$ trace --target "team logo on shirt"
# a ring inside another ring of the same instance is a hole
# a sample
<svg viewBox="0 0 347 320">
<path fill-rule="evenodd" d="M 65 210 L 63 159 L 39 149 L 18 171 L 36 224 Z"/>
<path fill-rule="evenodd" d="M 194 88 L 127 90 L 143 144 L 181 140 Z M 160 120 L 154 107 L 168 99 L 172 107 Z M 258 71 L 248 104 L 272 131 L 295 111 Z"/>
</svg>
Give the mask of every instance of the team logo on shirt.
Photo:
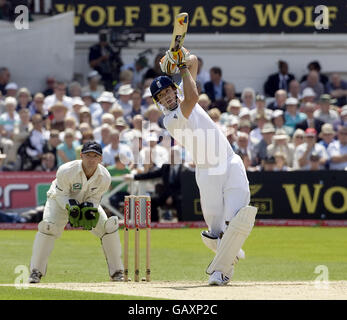
<svg viewBox="0 0 347 320">
<path fill-rule="evenodd" d="M 174 119 L 178 119 L 176 112 L 173 117 Z"/>
<path fill-rule="evenodd" d="M 82 184 L 80 183 L 74 183 L 73 186 L 73 190 L 81 190 L 82 188 Z"/>
</svg>

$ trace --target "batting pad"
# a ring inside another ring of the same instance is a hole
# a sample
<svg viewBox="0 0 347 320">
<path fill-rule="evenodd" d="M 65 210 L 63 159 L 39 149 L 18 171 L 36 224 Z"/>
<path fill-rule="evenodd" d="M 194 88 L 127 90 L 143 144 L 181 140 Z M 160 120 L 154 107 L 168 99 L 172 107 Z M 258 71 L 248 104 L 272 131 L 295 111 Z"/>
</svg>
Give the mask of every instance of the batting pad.
<svg viewBox="0 0 347 320">
<path fill-rule="evenodd" d="M 124 270 L 124 269 L 121 258 L 122 252 L 122 250 L 120 242 L 119 232 L 117 231 L 112 233 L 104 235 L 102 239 L 101 238 L 103 250 L 105 255 L 108 266 L 110 276 L 111 275 L 112 275 L 117 271 Z"/>
<path fill-rule="evenodd" d="M 247 206 L 239 210 L 238 214 L 232 219 L 223 236 L 217 250 L 216 256 L 208 267 L 205 273 L 211 274 L 215 271 L 219 271 L 228 276 L 228 274 L 230 271 L 230 267 L 233 263 L 243 244 L 249 235 L 254 225 L 257 208 L 252 206 Z"/>
</svg>

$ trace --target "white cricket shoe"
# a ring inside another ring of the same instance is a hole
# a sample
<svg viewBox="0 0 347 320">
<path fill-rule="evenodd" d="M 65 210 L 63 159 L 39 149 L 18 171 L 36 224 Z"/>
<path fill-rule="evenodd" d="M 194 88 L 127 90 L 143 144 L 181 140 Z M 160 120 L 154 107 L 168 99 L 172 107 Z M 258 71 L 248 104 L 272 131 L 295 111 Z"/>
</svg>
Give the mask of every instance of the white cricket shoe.
<svg viewBox="0 0 347 320">
<path fill-rule="evenodd" d="M 209 278 L 209 282 L 208 280 L 209 285 L 221 286 L 229 284 L 230 278 L 222 274 L 222 272 L 218 271 L 214 271 Z"/>
</svg>

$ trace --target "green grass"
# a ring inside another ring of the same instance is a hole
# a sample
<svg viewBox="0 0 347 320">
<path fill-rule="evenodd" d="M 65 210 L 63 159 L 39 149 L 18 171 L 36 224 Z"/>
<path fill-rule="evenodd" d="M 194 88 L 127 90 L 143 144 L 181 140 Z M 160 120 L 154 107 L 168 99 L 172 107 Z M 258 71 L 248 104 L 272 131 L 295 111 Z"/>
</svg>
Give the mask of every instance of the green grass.
<svg viewBox="0 0 347 320">
<path fill-rule="evenodd" d="M 312 228 L 296 227 L 255 227 L 243 247 L 246 252 L 246 259 L 240 261 L 235 270 L 234 281 L 286 281 L 313 280 L 318 276 L 313 272 L 318 265 L 324 265 L 328 267 L 329 273 L 329 280 L 347 280 L 347 228 L 324 228 L 316 227 Z M 200 229 L 173 229 L 165 230 L 153 229 L 151 235 L 151 268 L 153 281 L 207 281 L 205 269 L 213 257 L 213 253 L 206 248 L 200 240 Z M 108 272 L 100 241 L 90 233 L 85 231 L 65 231 L 61 238 L 57 240 L 49 261 L 47 275 L 43 278 L 42 283 L 59 282 L 97 282 L 108 281 Z M 35 231 L 0 231 L 0 283 L 14 283 L 19 274 L 14 273 L 16 266 L 21 265 L 29 266 Z M 145 232 L 141 232 L 141 242 L 142 250 L 141 254 L 142 272 L 141 277 L 144 277 L 145 263 Z M 130 254 L 130 275 L 133 276 L 133 255 Z M 130 247 L 133 252 L 133 243 L 134 233 L 130 232 Z M 0 299 L 4 298 L 3 290 L 0 286 Z M 78 300 L 79 293 L 72 293 Z M 123 235 L 121 229 L 121 241 Z"/>
<path fill-rule="evenodd" d="M 37 288 L 23 289 L 17 289 L 13 287 L 0 287 L 0 300 L 132 300 L 135 296 L 120 295 L 89 292 L 70 291 L 66 290 L 50 289 L 41 289 Z M 135 297 L 137 301 L 138 300 L 153 300 L 153 298 L 141 297 Z"/>
</svg>

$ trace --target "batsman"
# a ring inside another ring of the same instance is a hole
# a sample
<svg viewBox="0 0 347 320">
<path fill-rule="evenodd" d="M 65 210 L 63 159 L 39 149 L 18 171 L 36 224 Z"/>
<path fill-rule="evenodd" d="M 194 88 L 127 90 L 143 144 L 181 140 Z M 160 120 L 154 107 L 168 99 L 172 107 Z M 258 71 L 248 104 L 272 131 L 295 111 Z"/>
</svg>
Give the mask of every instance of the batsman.
<svg viewBox="0 0 347 320">
<path fill-rule="evenodd" d="M 183 82 L 178 87 L 169 76 L 161 76 L 153 80 L 150 88 L 154 101 L 164 114 L 164 125 L 174 139 L 187 150 L 192 157 L 196 166 L 195 174 L 200 193 L 200 200 L 204 218 L 209 229 L 202 232 L 201 236 L 205 245 L 216 253 L 215 257 L 205 271 L 210 275 L 208 283 L 212 285 L 225 285 L 231 280 L 234 270 L 234 266 L 238 259 L 245 257 L 242 246 L 249 235 L 254 225 L 257 208 L 249 206 L 250 196 L 249 184 L 245 168 L 241 159 L 234 151 L 223 133 L 198 103 L 199 97 L 195 81 L 197 74 L 198 64 L 197 57 L 181 46 L 177 51 L 168 50 L 160 62 L 162 71 L 169 75 L 179 73 Z M 174 39 L 176 32 L 174 28 Z"/>
<path fill-rule="evenodd" d="M 100 203 L 102 196 L 109 190 L 111 179 L 109 172 L 101 165 L 102 159 L 102 149 L 100 145 L 93 140 L 84 144 L 81 153 L 81 160 L 77 160 L 69 162 L 60 166 L 56 174 L 56 178 L 52 183 L 48 192 L 42 220 L 38 225 L 38 231 L 35 236 L 30 267 L 30 272 L 29 283 L 40 283 L 41 277 L 46 274 L 48 259 L 53 249 L 55 240 L 60 237 L 67 223 L 70 222 L 71 226 L 77 228 L 82 228 L 90 231 L 101 240 L 101 242 L 108 266 L 111 281 L 123 281 L 123 273 L 124 269 L 121 258 L 121 247 L 118 229 L 119 225 L 118 218 L 113 216 L 108 218 Z"/>
</svg>

